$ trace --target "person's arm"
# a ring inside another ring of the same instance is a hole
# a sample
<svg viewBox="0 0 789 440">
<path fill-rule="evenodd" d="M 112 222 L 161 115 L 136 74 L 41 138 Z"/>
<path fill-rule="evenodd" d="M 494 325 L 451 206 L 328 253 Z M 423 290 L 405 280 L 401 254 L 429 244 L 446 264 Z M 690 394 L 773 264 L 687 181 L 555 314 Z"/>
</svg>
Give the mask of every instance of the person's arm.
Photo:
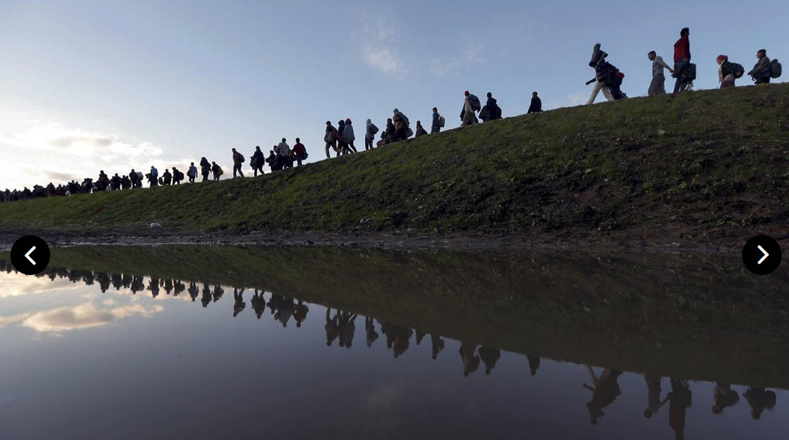
<svg viewBox="0 0 789 440">
<path fill-rule="evenodd" d="M 663 57 L 658 57 L 658 64 L 662 67 L 669 70 L 672 73 L 674 73 L 674 70 L 661 58 Z"/>
</svg>

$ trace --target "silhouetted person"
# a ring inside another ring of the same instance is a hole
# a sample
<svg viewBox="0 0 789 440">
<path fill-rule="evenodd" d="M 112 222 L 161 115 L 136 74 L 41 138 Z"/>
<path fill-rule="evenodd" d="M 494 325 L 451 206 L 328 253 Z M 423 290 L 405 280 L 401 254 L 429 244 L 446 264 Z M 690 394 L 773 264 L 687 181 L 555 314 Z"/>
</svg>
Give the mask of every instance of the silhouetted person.
<svg viewBox="0 0 789 440">
<path fill-rule="evenodd" d="M 366 317 L 365 320 L 366 342 L 366 347 L 370 348 L 374 342 L 378 339 L 380 335 L 376 330 L 374 322 L 374 319 L 370 317 Z"/>
<path fill-rule="evenodd" d="M 736 405 L 739 401 L 739 396 L 737 392 L 731 389 L 731 385 L 727 383 L 716 383 L 714 391 L 714 404 L 711 409 L 713 414 L 718 415 L 722 413 L 725 408 Z"/>
<path fill-rule="evenodd" d="M 283 328 L 287 327 L 287 324 L 293 314 L 294 306 L 292 298 L 286 298 L 282 296 L 272 294 L 272 300 L 274 304 L 276 311 L 274 315 L 275 319 L 282 324 Z"/>
<path fill-rule="evenodd" d="M 669 401 L 669 425 L 675 432 L 675 439 L 680 440 L 684 439 L 684 432 L 686 415 L 687 409 L 692 405 L 692 393 L 687 383 L 678 379 L 670 378 L 672 390 L 668 395 Z"/>
<path fill-rule="evenodd" d="M 431 334 L 432 358 L 433 360 L 437 359 L 438 354 L 444 349 L 445 345 L 445 341 L 439 335 L 435 334 Z"/>
<path fill-rule="evenodd" d="M 246 305 L 243 299 L 243 293 L 244 289 L 242 288 L 239 292 L 237 288 L 234 288 L 234 300 L 233 313 L 233 317 L 237 317 L 239 313 L 240 313 L 245 309 Z"/>
<path fill-rule="evenodd" d="M 217 284 L 217 285 L 214 286 L 213 297 L 213 302 L 217 302 L 222 296 L 224 293 L 224 291 L 221 286 Z"/>
<path fill-rule="evenodd" d="M 180 280 L 176 280 L 174 283 L 174 296 L 177 297 L 178 295 L 186 290 L 186 286 Z"/>
<path fill-rule="evenodd" d="M 190 282 L 190 286 L 189 287 L 188 292 L 191 298 L 192 302 L 195 302 L 197 297 L 198 297 L 199 292 L 198 288 L 194 282 Z"/>
<path fill-rule="evenodd" d="M 662 390 L 661 385 L 662 377 L 645 374 L 644 376 L 648 389 L 648 405 L 644 412 L 644 417 L 649 418 L 656 414 L 661 407 L 668 402 L 669 398 L 668 396 L 663 400 L 661 402 L 661 396 Z"/>
<path fill-rule="evenodd" d="M 262 292 L 260 294 L 256 288 L 253 295 L 251 301 L 251 305 L 258 319 L 260 319 L 262 315 L 265 311 L 266 306 L 266 302 Z"/>
<path fill-rule="evenodd" d="M 149 286 L 148 288 L 152 293 L 153 298 L 156 298 L 159 294 L 159 280 L 155 278 L 151 278 L 149 282 Z"/>
<path fill-rule="evenodd" d="M 302 300 L 298 300 L 296 305 L 294 309 L 293 316 L 296 323 L 297 328 L 300 328 L 302 323 L 306 320 L 306 317 L 309 310 L 308 306 L 304 304 Z"/>
<path fill-rule="evenodd" d="M 330 318 L 331 309 L 327 307 L 326 314 L 326 322 L 325 326 L 326 338 L 327 339 L 326 344 L 327 346 L 331 346 L 333 342 L 339 335 L 339 311 L 336 312 L 333 318 Z"/>
<path fill-rule="evenodd" d="M 489 375 L 496 364 L 500 358 L 501 354 L 499 349 L 487 347 L 484 346 L 479 348 L 478 353 L 480 358 L 486 367 L 486 374 Z"/>
<path fill-rule="evenodd" d="M 539 356 L 528 356 L 527 354 L 527 358 L 529 366 L 531 376 L 535 376 L 539 368 L 541 360 Z"/>
<path fill-rule="evenodd" d="M 765 409 L 772 410 L 776 403 L 776 393 L 760 387 L 753 387 L 747 389 L 743 395 L 751 407 L 751 416 L 753 420 L 759 420 Z"/>
<path fill-rule="evenodd" d="M 605 369 L 598 378 L 595 374 L 591 366 L 587 366 L 592 383 L 592 387 L 584 383 L 584 387 L 594 392 L 592 398 L 586 405 L 590 416 L 590 421 L 593 425 L 597 425 L 597 420 L 604 415 L 603 409 L 612 403 L 621 392 L 618 382 L 618 377 L 622 374 L 619 370 Z"/>
<path fill-rule="evenodd" d="M 263 166 L 266 164 L 265 157 L 259 146 L 256 146 L 255 152 L 253 154 L 250 160 L 250 163 L 252 167 L 254 172 L 254 176 L 258 176 L 258 171 L 262 175 L 264 174 L 263 170 Z"/>
<path fill-rule="evenodd" d="M 349 349 L 351 348 L 355 332 L 355 320 L 357 315 L 346 312 L 342 312 L 340 315 L 339 328 L 340 326 L 339 343 L 340 347 L 345 347 Z"/>
<path fill-rule="evenodd" d="M 142 278 L 143 277 L 134 276 L 130 286 L 130 289 L 134 295 L 135 294 L 143 290 L 144 290 L 144 282 Z"/>
<path fill-rule="evenodd" d="M 203 183 L 204 182 L 208 181 L 212 170 L 212 164 L 204 157 L 202 157 L 200 163 L 202 179 Z"/>
<path fill-rule="evenodd" d="M 167 296 L 168 294 L 169 296 L 173 289 L 173 284 L 172 279 L 165 279 L 164 282 L 164 291 L 165 289 Z"/>
<path fill-rule="evenodd" d="M 480 363 L 480 359 L 476 352 L 476 344 L 462 343 L 459 351 L 463 365 L 463 374 L 465 378 L 470 374 L 476 371 L 479 367 Z"/>
<path fill-rule="evenodd" d="M 403 354 L 410 346 L 410 339 L 413 334 L 412 330 L 408 328 L 400 326 L 388 324 L 381 324 L 381 332 L 386 335 L 387 343 L 387 347 L 393 350 L 394 358 L 397 358 Z"/>
<path fill-rule="evenodd" d="M 203 287 L 201 301 L 203 307 L 206 308 L 208 304 L 210 304 L 212 300 L 212 294 L 210 290 L 209 286 L 206 282 Z"/>
</svg>

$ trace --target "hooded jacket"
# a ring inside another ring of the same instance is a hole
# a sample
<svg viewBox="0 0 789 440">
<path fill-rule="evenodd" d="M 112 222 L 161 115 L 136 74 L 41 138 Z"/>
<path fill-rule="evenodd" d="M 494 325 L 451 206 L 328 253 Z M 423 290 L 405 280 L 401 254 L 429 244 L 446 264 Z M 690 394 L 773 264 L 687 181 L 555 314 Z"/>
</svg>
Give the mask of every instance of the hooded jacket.
<svg viewBox="0 0 789 440">
<path fill-rule="evenodd" d="M 343 132 L 343 141 L 349 144 L 351 143 L 355 140 L 355 136 L 353 127 L 351 123 L 350 122 L 346 122 L 344 126 L 345 128 Z"/>
</svg>

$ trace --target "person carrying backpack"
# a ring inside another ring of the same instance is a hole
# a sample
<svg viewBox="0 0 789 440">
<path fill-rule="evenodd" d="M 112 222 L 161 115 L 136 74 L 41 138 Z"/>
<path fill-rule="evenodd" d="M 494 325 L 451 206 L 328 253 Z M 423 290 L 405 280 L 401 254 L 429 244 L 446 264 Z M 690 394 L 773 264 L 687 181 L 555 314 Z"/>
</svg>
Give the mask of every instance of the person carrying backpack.
<svg viewBox="0 0 789 440">
<path fill-rule="evenodd" d="M 264 174 L 263 169 L 265 162 L 265 158 L 259 146 L 256 146 L 256 149 L 251 158 L 250 163 L 252 167 L 254 172 L 254 176 L 258 176 L 258 171 L 262 175 Z"/>
<path fill-rule="evenodd" d="M 187 172 L 187 176 L 189 177 L 189 181 L 190 183 L 194 183 L 197 175 L 197 168 L 195 167 L 194 162 L 191 162 L 190 166 Z"/>
<path fill-rule="evenodd" d="M 410 122 L 407 116 L 395 108 L 393 111 L 393 115 L 392 119 L 394 126 L 393 136 L 390 137 L 390 142 L 396 142 L 408 139 L 413 133 L 409 133 L 410 131 Z"/>
<path fill-rule="evenodd" d="M 464 105 L 460 114 L 461 124 L 461 128 L 470 125 L 474 125 L 478 124 L 478 121 L 475 112 L 481 110 L 481 105 L 479 99 L 468 91 L 465 91 Z"/>
<path fill-rule="evenodd" d="M 158 186 L 158 170 L 153 166 L 151 166 L 150 177 L 150 181 L 151 185 L 149 186 L 153 187 Z"/>
<path fill-rule="evenodd" d="M 223 170 L 221 168 L 216 162 L 212 162 L 212 166 L 211 169 L 213 173 L 214 181 L 218 181 L 220 180 L 220 176 L 223 174 Z"/>
<path fill-rule="evenodd" d="M 365 144 L 365 150 L 370 150 L 374 148 L 373 143 L 375 136 L 379 130 L 377 126 L 371 122 L 371 119 L 367 119 L 366 123 Z"/>
<path fill-rule="evenodd" d="M 279 169 L 285 169 L 290 167 L 289 159 L 290 153 L 290 146 L 286 143 L 286 139 L 282 138 L 281 142 L 277 146 L 277 164 Z"/>
<path fill-rule="evenodd" d="M 242 164 L 245 160 L 244 156 L 241 153 L 237 152 L 235 148 L 232 148 L 233 170 L 233 177 L 236 178 L 237 176 L 244 177 L 242 170 Z"/>
<path fill-rule="evenodd" d="M 675 42 L 674 49 L 674 71 L 673 76 L 677 79 L 676 80 L 673 92 L 675 94 L 685 89 L 692 80 L 688 82 L 688 70 L 690 67 L 691 56 L 689 38 L 689 28 L 686 27 L 681 30 L 680 35 L 680 39 Z"/>
<path fill-rule="evenodd" d="M 648 53 L 648 58 L 652 63 L 652 80 L 648 89 L 648 96 L 666 95 L 664 69 L 669 70 L 672 74 L 675 71 L 653 50 Z"/>
<path fill-rule="evenodd" d="M 306 147 L 301 143 L 299 138 L 296 138 L 296 143 L 293 148 L 292 152 L 294 155 L 298 165 L 300 168 L 302 165 L 302 161 L 307 159 L 307 154 Z"/>
<path fill-rule="evenodd" d="M 719 72 L 719 83 L 721 84 L 720 88 L 722 89 L 735 86 L 735 81 L 743 75 L 744 71 L 743 67 L 736 63 L 732 63 L 728 61 L 728 57 L 725 55 L 719 55 L 716 60 L 719 65 L 718 74 Z"/>
<path fill-rule="evenodd" d="M 748 74 L 753 80 L 756 85 L 763 84 L 770 84 L 771 75 L 771 61 L 766 55 L 766 49 L 761 49 L 757 52 L 756 56 L 758 60 L 755 66 Z"/>
<path fill-rule="evenodd" d="M 431 134 L 435 133 L 439 133 L 441 129 L 444 125 L 445 121 L 444 117 L 439 114 L 437 109 L 435 106 L 433 109 L 431 129 Z"/>
<path fill-rule="evenodd" d="M 200 162 L 202 177 L 203 177 L 202 181 L 205 182 L 209 180 L 209 175 L 211 174 L 212 168 L 211 164 L 209 163 L 205 157 L 202 157 Z"/>
<path fill-rule="evenodd" d="M 488 119 L 490 121 L 500 119 L 502 118 L 502 112 L 500 108 L 497 104 L 497 100 L 492 97 L 492 93 L 488 91 L 487 96 L 486 106 L 488 109 L 489 116 Z"/>
<path fill-rule="evenodd" d="M 600 42 L 593 47 L 593 54 L 589 64 L 595 71 L 595 78 L 585 83 L 588 85 L 594 83 L 593 91 L 586 105 L 592 105 L 601 90 L 608 101 L 614 101 L 615 97 L 611 92 L 609 85 L 611 82 L 612 66 L 606 60 L 608 54 L 601 50 Z"/>
</svg>

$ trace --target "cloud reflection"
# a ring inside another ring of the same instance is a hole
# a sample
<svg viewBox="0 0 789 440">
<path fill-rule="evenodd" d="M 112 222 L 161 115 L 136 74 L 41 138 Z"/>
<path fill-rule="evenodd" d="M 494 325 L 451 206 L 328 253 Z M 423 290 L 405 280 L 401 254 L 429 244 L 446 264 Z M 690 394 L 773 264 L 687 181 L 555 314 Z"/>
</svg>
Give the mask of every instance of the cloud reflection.
<svg viewBox="0 0 789 440">
<path fill-rule="evenodd" d="M 140 304 L 133 304 L 105 310 L 99 309 L 92 303 L 86 303 L 72 307 L 64 307 L 36 313 L 22 317 L 22 325 L 33 329 L 39 332 L 60 332 L 102 326 L 117 320 L 137 315 L 148 317 L 163 310 L 163 306 L 157 305 L 146 307 Z M 17 316 L 0 319 L 0 329 L 4 321 L 8 321 L 5 326 L 20 321 Z"/>
</svg>

